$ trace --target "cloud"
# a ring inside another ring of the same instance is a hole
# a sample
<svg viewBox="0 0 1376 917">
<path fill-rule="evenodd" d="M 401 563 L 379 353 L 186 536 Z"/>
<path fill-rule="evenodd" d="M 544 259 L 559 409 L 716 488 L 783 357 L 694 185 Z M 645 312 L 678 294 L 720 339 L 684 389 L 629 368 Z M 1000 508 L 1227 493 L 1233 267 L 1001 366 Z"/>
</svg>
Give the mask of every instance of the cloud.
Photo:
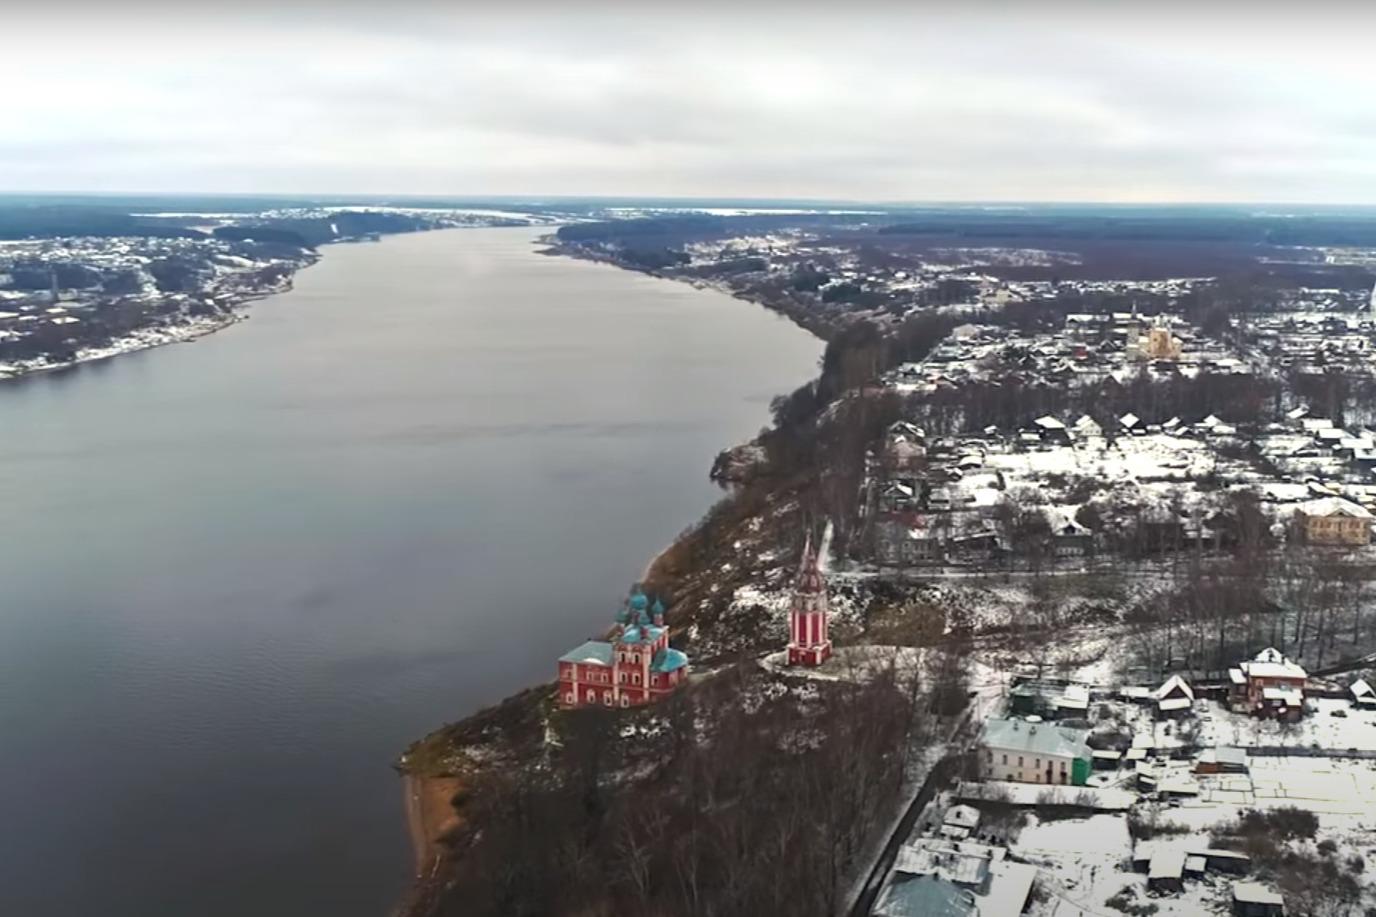
<svg viewBox="0 0 1376 917">
<path fill-rule="evenodd" d="M 1279 200 L 1376 204 L 1376 120 L 1370 113 L 1376 78 L 1366 62 L 1376 14 L 1369 7 L 1311 4 L 1295 14 L 1280 6 L 1117 5 L 963 5 L 956 11 L 934 5 L 754 6 L 621 4 L 443 6 L 401 2 L 295 8 L 288 15 L 266 7 L 135 7 L 112 19 L 95 7 L 81 16 L 29 13 L 10 23 L 10 72 L 21 75 L 0 134 L 0 179 L 12 190 L 130 190 L 331 193 L 674 195 L 906 200 Z"/>
</svg>

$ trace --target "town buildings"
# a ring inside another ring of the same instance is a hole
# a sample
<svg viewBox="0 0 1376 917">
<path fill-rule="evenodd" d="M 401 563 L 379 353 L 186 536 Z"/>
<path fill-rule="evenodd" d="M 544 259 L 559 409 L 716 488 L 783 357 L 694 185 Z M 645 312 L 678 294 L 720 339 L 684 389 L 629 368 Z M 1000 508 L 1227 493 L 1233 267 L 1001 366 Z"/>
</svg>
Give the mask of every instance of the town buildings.
<svg viewBox="0 0 1376 917">
<path fill-rule="evenodd" d="M 559 704 L 566 708 L 596 705 L 622 707 L 641 705 L 664 697 L 684 683 L 690 669 L 687 655 L 668 646 L 668 629 L 664 623 L 664 607 L 658 599 L 652 605 L 644 592 L 636 588 L 618 614 L 611 641 L 589 640 L 559 658 Z"/>
<path fill-rule="evenodd" d="M 1061 726 L 1043 722 L 1030 722 L 1014 718 L 992 718 L 986 722 L 980 741 L 980 762 L 988 779 L 1044 784 L 1081 786 L 1085 784 L 1091 769 L 1091 753 L 1086 743 L 1088 730 Z"/>
<path fill-rule="evenodd" d="M 788 647 L 788 665 L 819 666 L 831 656 L 832 646 L 829 634 L 829 611 L 826 584 L 819 566 L 819 557 L 808 539 L 795 583 L 789 612 L 790 626 L 790 641 Z"/>
</svg>

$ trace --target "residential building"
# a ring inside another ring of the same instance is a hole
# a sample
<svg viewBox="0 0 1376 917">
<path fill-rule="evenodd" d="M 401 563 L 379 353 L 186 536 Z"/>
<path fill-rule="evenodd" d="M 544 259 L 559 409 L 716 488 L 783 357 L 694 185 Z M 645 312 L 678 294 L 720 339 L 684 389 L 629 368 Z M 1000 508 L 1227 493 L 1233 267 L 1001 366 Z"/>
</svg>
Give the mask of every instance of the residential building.
<svg viewBox="0 0 1376 917">
<path fill-rule="evenodd" d="M 940 832 L 942 836 L 957 840 L 963 839 L 973 834 L 978 828 L 980 817 L 979 811 L 971 806 L 961 804 L 950 807 L 946 812 L 943 818 L 943 824 Z"/>
<path fill-rule="evenodd" d="M 560 706 L 567 708 L 597 705 L 612 707 L 628 707 L 649 703 L 671 693 L 686 681 L 689 669 L 688 656 L 668 646 L 669 632 L 664 623 L 665 608 L 657 598 L 652 606 L 644 592 L 637 587 L 617 615 L 612 640 L 589 640 L 558 659 Z"/>
<path fill-rule="evenodd" d="M 1014 718 L 992 718 L 986 722 L 980 741 L 982 770 L 989 779 L 1060 785 L 1084 785 L 1091 769 L 1091 753 L 1086 741 L 1090 730 L 1060 726 L 1043 722 L 1034 723 Z"/>
<path fill-rule="evenodd" d="M 1309 501 L 1300 505 L 1296 512 L 1296 516 L 1304 542 L 1314 545 L 1356 546 L 1370 544 L 1372 514 L 1363 507 L 1351 501 L 1336 496 Z"/>
<path fill-rule="evenodd" d="M 879 917 L 975 917 L 977 910 L 975 896 L 969 891 L 950 882 L 931 875 L 914 876 L 896 873 L 888 883 L 875 906 L 873 913 Z"/>
<path fill-rule="evenodd" d="M 1177 675 L 1173 675 L 1159 688 L 1154 693 L 1153 697 L 1156 702 L 1156 714 L 1158 718 L 1178 718 L 1188 714 L 1195 699 L 1194 691 L 1185 680 Z"/>
<path fill-rule="evenodd" d="M 1251 659 L 1229 670 L 1229 703 L 1232 710 L 1285 719 L 1298 719 L 1303 713 L 1303 692 L 1308 680 L 1307 671 L 1274 648 L 1268 647 Z"/>
</svg>

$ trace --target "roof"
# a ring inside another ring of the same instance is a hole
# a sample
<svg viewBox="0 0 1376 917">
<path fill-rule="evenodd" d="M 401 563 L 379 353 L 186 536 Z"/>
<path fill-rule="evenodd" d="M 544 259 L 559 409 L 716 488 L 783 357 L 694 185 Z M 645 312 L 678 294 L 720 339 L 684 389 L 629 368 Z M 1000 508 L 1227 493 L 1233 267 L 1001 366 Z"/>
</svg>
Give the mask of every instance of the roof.
<svg viewBox="0 0 1376 917">
<path fill-rule="evenodd" d="M 664 633 L 664 628 L 653 625 L 639 625 L 625 628 L 617 642 L 625 643 L 653 642 Z"/>
<path fill-rule="evenodd" d="M 1155 698 L 1160 699 L 1166 698 L 1175 691 L 1181 691 L 1188 699 L 1193 700 L 1195 695 L 1189 684 L 1180 675 L 1172 675 L 1164 684 L 1155 691 Z"/>
<path fill-rule="evenodd" d="M 1241 669 L 1239 668 L 1230 668 L 1228 671 L 1230 681 L 1234 684 L 1244 684 L 1246 679 Z"/>
<path fill-rule="evenodd" d="M 1283 906 L 1284 901 L 1281 895 L 1261 883 L 1237 881 L 1233 883 L 1232 895 L 1235 900 L 1240 902 Z"/>
<path fill-rule="evenodd" d="M 1186 857 L 1185 851 L 1181 849 L 1168 849 L 1157 850 L 1151 857 L 1149 868 L 1149 879 L 1168 878 L 1180 878 L 1183 874 Z"/>
<path fill-rule="evenodd" d="M 1352 695 L 1357 698 L 1373 696 L 1376 696 L 1376 691 L 1363 679 L 1359 679 L 1353 682 L 1349 689 Z"/>
<path fill-rule="evenodd" d="M 613 646 L 606 641 L 590 640 L 559 657 L 559 662 L 582 663 L 611 666 L 613 657 Z"/>
<path fill-rule="evenodd" d="M 1238 666 L 1248 678 L 1278 678 L 1305 679 L 1308 675 L 1303 668 L 1293 662 L 1273 647 L 1268 647 L 1256 655 L 1252 660 L 1242 663 Z"/>
<path fill-rule="evenodd" d="M 916 876 L 896 875 L 883 892 L 874 912 L 882 917 L 972 917 L 977 913 L 974 895 L 950 882 L 931 876 Z"/>
<path fill-rule="evenodd" d="M 1275 700 L 1280 701 L 1288 705 L 1301 706 L 1303 702 L 1303 695 L 1301 691 L 1295 688 L 1265 687 L 1262 693 L 1263 699 L 1269 701 Z"/>
<path fill-rule="evenodd" d="M 1308 516 L 1343 516 L 1361 519 L 1371 519 L 1372 515 L 1367 509 L 1352 501 L 1338 497 L 1328 497 L 1307 501 L 1299 506 L 1299 511 Z"/>
<path fill-rule="evenodd" d="M 1018 719 L 992 718 L 985 723 L 981 741 L 987 747 L 1010 751 L 1055 756 L 1089 759 L 1090 755 L 1086 740 L 1089 730 L 1058 726 L 1046 723 L 1029 723 Z"/>
<path fill-rule="evenodd" d="M 665 648 L 656 653 L 651 664 L 651 671 L 665 673 L 686 667 L 689 661 L 687 655 L 677 649 Z"/>
<path fill-rule="evenodd" d="M 1190 699 L 1185 697 L 1164 699 L 1158 702 L 1159 709 L 1163 711 L 1171 711 L 1183 709 L 1188 709 L 1191 705 Z"/>
<path fill-rule="evenodd" d="M 1066 426 L 1063 422 L 1049 415 L 1037 418 L 1033 423 L 1044 430 L 1065 430 Z"/>
<path fill-rule="evenodd" d="M 1025 907 L 1038 871 L 1034 865 L 1011 862 L 1006 859 L 990 864 L 990 885 L 979 901 L 979 917 L 1016 917 L 1022 913 Z"/>
<path fill-rule="evenodd" d="M 947 810 L 943 822 L 948 825 L 970 828 L 976 827 L 980 819 L 980 814 L 978 810 L 968 805 L 956 805 Z"/>
<path fill-rule="evenodd" d="M 1206 763 L 1214 763 L 1228 765 L 1245 766 L 1247 758 L 1245 751 L 1241 748 L 1230 746 L 1221 746 L 1205 749 L 1200 756 L 1200 760 Z"/>
</svg>

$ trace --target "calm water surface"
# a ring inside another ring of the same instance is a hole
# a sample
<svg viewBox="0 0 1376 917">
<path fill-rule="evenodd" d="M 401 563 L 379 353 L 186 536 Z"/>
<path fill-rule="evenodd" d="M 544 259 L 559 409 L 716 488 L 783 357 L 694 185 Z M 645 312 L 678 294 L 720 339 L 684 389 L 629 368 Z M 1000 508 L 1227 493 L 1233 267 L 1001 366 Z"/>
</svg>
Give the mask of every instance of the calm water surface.
<svg viewBox="0 0 1376 917">
<path fill-rule="evenodd" d="M 250 321 L 201 340 L 0 387 L 0 596 L 0 915 L 382 915 L 400 891 L 410 865 L 393 756 L 412 738 L 552 673 L 554 657 L 604 626 L 621 592 L 649 558 L 716 498 L 704 474 L 718 448 L 752 434 L 766 420 L 768 400 L 814 375 L 820 343 L 784 321 L 748 303 L 607 267 L 534 254 L 532 230 L 456 230 L 328 249 L 322 262 L 298 275 L 296 291 L 257 303 Z"/>
</svg>

